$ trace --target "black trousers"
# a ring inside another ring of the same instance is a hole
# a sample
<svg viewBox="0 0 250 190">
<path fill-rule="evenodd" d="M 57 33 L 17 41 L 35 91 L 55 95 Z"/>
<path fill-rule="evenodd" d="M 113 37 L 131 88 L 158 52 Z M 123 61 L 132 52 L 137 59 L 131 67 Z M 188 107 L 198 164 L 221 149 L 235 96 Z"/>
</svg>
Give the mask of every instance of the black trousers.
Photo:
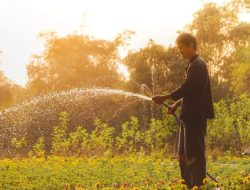
<svg viewBox="0 0 250 190">
<path fill-rule="evenodd" d="M 186 184 L 189 188 L 191 188 L 196 185 L 196 186 L 200 186 L 203 184 L 203 180 L 206 176 L 206 169 L 205 146 L 206 124 L 206 120 L 198 120 L 190 122 L 185 122 L 182 120 L 180 120 L 179 140 L 178 143 L 179 167 L 180 165 L 181 175 L 182 179 L 184 179 Z"/>
</svg>

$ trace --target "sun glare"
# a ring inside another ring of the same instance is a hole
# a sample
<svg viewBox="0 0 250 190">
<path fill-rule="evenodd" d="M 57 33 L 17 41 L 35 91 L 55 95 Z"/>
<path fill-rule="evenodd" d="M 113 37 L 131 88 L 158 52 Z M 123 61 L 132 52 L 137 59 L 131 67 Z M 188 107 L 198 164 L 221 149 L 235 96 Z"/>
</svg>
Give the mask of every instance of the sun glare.
<svg viewBox="0 0 250 190">
<path fill-rule="evenodd" d="M 42 52 L 44 48 L 44 42 L 37 37 L 40 32 L 52 31 L 56 32 L 60 36 L 64 36 L 73 32 L 85 34 L 98 39 L 113 40 L 117 35 L 125 30 L 130 30 L 136 33 L 129 42 L 129 50 L 137 50 L 144 47 L 148 43 L 149 39 L 153 39 L 157 43 L 167 46 L 173 44 L 177 35 L 177 31 L 181 30 L 188 24 L 192 22 L 193 14 L 201 8 L 205 3 L 212 2 L 221 4 L 230 0 L 192 0 L 188 1 L 180 0 L 171 1 L 163 0 L 149 0 L 145 1 L 137 0 L 76 0 L 73 2 L 66 0 L 58 0 L 52 1 L 48 0 L 38 1 L 27 0 L 23 1 L 10 0 L 3 1 L 0 7 L 0 39 L 1 43 L 0 49 L 3 53 L 0 53 L 0 67 L 13 82 L 23 85 L 27 82 L 27 78 L 26 66 L 30 61 L 31 54 L 38 54 Z M 250 13 L 243 13 L 239 15 L 241 21 L 250 22 Z M 122 51 L 125 53 L 123 57 L 126 55 L 126 51 Z M 126 73 L 124 69 L 119 69 Z"/>
<path fill-rule="evenodd" d="M 130 76 L 129 73 L 129 72 L 126 66 L 120 63 L 117 63 L 117 69 L 118 73 L 122 75 L 123 79 L 126 81 L 128 81 Z"/>
</svg>

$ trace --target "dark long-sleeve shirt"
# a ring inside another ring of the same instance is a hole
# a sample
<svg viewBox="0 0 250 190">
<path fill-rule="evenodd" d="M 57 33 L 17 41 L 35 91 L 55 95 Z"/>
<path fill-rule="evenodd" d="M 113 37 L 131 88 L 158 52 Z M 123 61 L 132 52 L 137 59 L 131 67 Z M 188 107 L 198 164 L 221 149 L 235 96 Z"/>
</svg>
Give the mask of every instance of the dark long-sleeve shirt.
<svg viewBox="0 0 250 190">
<path fill-rule="evenodd" d="M 170 95 L 173 100 L 178 100 L 183 98 L 181 109 L 180 119 L 184 121 L 193 121 L 199 119 L 210 119 L 215 117 L 214 112 L 211 89 L 210 84 L 210 80 L 207 68 L 205 63 L 203 59 L 197 54 L 191 58 L 188 66 L 186 72 L 186 77 L 184 83 L 178 88 L 174 91 Z"/>
</svg>

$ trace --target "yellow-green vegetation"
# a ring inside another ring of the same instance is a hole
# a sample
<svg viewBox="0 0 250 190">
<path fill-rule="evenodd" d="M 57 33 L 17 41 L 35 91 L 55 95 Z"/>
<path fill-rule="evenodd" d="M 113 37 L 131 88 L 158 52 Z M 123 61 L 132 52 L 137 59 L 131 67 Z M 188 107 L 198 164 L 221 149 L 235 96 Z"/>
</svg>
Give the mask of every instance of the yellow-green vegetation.
<svg viewBox="0 0 250 190">
<path fill-rule="evenodd" d="M 1 158 L 25 157 L 30 156 L 40 157 L 47 156 L 77 156 L 96 155 L 101 156 L 107 153 L 114 155 L 129 154 L 133 154 L 140 151 L 145 151 L 147 155 L 156 152 L 161 152 L 163 156 L 172 155 L 176 152 L 177 148 L 176 146 L 178 138 L 178 127 L 174 118 L 170 115 L 165 113 L 166 109 L 162 108 L 163 118 L 151 118 L 148 124 L 143 123 L 143 119 L 132 115 L 120 124 L 111 124 L 102 120 L 97 118 L 88 126 L 72 124 L 72 119 L 70 114 L 65 111 L 61 112 L 59 116 L 58 121 L 55 125 L 40 128 L 36 125 L 21 131 L 17 125 L 15 130 L 13 129 L 8 125 L 0 127 L 0 134 L 3 134 L 0 140 L 0 154 Z M 246 94 L 241 96 L 233 102 L 228 102 L 222 100 L 214 104 L 216 116 L 216 118 L 208 121 L 206 141 L 206 150 L 213 155 L 227 155 L 229 154 L 238 155 L 248 150 L 250 142 L 250 97 Z M 12 135 L 5 135 L 10 133 Z"/>
<path fill-rule="evenodd" d="M 95 189 L 131 189 L 151 190 L 156 189 L 160 190 L 169 189 L 187 189 L 179 177 L 179 169 L 177 160 L 170 158 L 166 159 L 156 155 L 146 156 L 142 154 L 137 155 L 109 157 L 111 156 L 97 157 L 64 157 L 50 156 L 47 160 L 43 158 L 3 159 L 0 162 L 0 189 L 16 189 L 20 190 L 25 189 L 47 189 L 86 189 L 90 190 Z M 204 179 L 204 184 L 203 189 L 212 189 L 212 187 L 219 187 L 228 190 L 234 189 L 245 190 L 250 189 L 250 158 L 244 157 L 219 157 L 216 161 L 208 158 L 208 170 L 221 183 L 217 184 L 208 178 Z"/>
<path fill-rule="evenodd" d="M 132 116 L 118 126 L 113 126 L 98 119 L 94 120 L 92 130 L 80 125 L 74 127 L 70 123 L 70 115 L 66 112 L 60 112 L 59 122 L 43 134 L 34 136 L 35 133 L 14 133 L 9 137 L 0 139 L 1 154 L 0 167 L 0 190 L 11 189 L 36 189 L 40 190 L 75 189 L 135 189 L 148 190 L 187 189 L 180 177 L 178 162 L 174 155 L 176 155 L 178 131 L 174 118 L 166 114 L 162 119 L 152 118 L 148 126 L 143 126 L 138 117 Z M 247 156 L 250 139 L 249 132 L 250 122 L 249 118 L 250 98 L 243 94 L 234 103 L 228 103 L 223 100 L 215 104 L 216 118 L 208 123 L 206 142 L 208 159 L 207 166 L 209 173 L 215 177 L 220 183 L 215 183 L 210 178 L 205 179 L 203 189 L 209 190 L 214 188 L 229 190 L 246 190 L 250 189 L 250 157 L 233 157 L 233 155 L 240 155 L 244 151 Z M 163 109 L 163 114 L 167 110 Z"/>
</svg>

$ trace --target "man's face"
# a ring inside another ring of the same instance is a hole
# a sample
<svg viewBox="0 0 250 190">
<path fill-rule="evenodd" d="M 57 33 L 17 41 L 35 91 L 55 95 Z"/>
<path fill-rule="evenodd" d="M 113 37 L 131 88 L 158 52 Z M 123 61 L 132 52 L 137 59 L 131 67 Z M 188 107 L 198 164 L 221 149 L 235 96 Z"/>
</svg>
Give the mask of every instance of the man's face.
<svg viewBox="0 0 250 190">
<path fill-rule="evenodd" d="M 186 45 L 182 43 L 177 43 L 177 47 L 180 53 L 184 59 L 189 59 L 190 57 L 190 56 L 194 50 L 193 46 L 192 44 Z"/>
</svg>

